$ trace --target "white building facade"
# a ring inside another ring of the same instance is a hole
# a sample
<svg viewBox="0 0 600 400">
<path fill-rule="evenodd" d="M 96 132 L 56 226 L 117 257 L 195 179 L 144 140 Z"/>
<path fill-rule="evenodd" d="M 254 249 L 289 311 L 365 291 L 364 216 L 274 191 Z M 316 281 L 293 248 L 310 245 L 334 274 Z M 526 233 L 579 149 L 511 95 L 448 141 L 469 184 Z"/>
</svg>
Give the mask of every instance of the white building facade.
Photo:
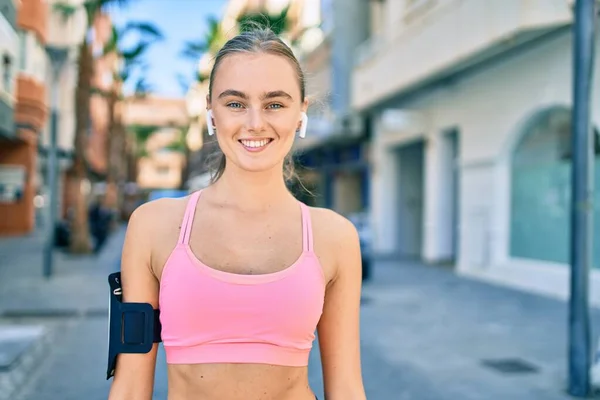
<svg viewBox="0 0 600 400">
<path fill-rule="evenodd" d="M 572 105 L 572 11 L 570 2 L 565 0 L 386 0 L 381 6 L 381 30 L 359 50 L 353 77 L 352 105 L 357 112 L 374 116 L 371 156 L 371 210 L 374 250 L 375 254 L 419 258 L 432 263 L 449 262 L 459 273 L 565 299 L 569 292 L 569 252 L 571 167 L 570 134 L 570 112 Z M 595 211 L 594 267 L 591 277 L 593 303 L 600 304 L 600 140 L 597 136 L 595 146 Z M 597 131 L 600 126 L 600 65 L 597 61 L 594 77 L 592 119 Z M 600 55 L 600 39 L 595 52 Z"/>
<path fill-rule="evenodd" d="M 6 137 L 12 139 L 15 134 L 14 123 L 15 90 L 16 66 L 18 59 L 18 50 L 17 21 L 16 17 L 17 13 L 17 2 L 14 0 L 2 0 L 0 3 L 1 6 L 0 11 L 0 137 Z"/>
</svg>

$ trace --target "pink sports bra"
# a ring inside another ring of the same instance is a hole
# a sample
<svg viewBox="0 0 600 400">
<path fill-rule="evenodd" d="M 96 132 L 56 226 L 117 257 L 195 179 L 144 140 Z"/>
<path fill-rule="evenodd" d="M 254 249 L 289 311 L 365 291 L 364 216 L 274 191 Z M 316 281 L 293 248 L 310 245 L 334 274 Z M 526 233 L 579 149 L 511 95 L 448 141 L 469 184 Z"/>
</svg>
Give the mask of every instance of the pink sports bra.
<svg viewBox="0 0 600 400">
<path fill-rule="evenodd" d="M 303 250 L 298 259 L 289 267 L 279 272 L 257 275 L 244 275 L 221 271 L 203 264 L 191 251 L 189 241 L 197 203 L 202 192 L 198 191 L 191 195 L 186 210 L 178 243 L 165 264 L 160 284 L 159 304 L 163 343 L 168 364 L 228 363 L 262 363 L 289 366 L 306 366 L 315 336 L 315 330 L 322 313 L 325 293 L 325 280 L 322 268 L 314 251 L 309 207 L 299 201 L 302 216 Z"/>
</svg>

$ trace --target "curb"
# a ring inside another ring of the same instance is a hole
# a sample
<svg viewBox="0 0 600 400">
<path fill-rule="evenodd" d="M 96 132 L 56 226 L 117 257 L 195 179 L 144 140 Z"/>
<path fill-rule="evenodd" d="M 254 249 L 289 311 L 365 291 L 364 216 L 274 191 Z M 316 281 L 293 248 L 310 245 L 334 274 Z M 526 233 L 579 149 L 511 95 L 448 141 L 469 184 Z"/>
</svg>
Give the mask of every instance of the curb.
<svg viewBox="0 0 600 400">
<path fill-rule="evenodd" d="M 46 333 L 41 335 L 41 337 L 19 356 L 14 365 L 6 372 L 0 373 L 0 400 L 14 400 L 18 394 L 18 392 L 26 386 L 25 384 L 31 377 L 34 370 L 40 366 L 42 358 L 46 355 L 51 347 L 51 344 L 56 333 L 54 328 L 45 327 Z"/>
<path fill-rule="evenodd" d="M 108 317 L 108 308 L 104 307 L 98 307 L 96 308 L 74 309 L 12 309 L 0 310 L 0 318 L 21 319 L 31 319 L 33 318 L 42 320 L 45 319 L 58 319 L 79 318 Z"/>
</svg>

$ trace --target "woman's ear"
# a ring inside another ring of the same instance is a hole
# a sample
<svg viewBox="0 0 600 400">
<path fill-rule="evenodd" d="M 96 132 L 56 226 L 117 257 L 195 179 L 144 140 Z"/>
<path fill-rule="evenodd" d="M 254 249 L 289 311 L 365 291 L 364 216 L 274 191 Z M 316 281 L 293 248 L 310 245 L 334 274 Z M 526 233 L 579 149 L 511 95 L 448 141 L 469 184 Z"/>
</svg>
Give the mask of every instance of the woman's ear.
<svg viewBox="0 0 600 400">
<path fill-rule="evenodd" d="M 298 131 L 298 136 L 301 138 L 305 138 L 307 130 L 307 126 L 308 118 L 306 112 L 302 112 L 301 114 L 302 116 L 300 129 Z"/>
<path fill-rule="evenodd" d="M 308 97 L 305 97 L 302 103 L 301 110 L 306 113 L 309 105 L 309 101 Z"/>
</svg>

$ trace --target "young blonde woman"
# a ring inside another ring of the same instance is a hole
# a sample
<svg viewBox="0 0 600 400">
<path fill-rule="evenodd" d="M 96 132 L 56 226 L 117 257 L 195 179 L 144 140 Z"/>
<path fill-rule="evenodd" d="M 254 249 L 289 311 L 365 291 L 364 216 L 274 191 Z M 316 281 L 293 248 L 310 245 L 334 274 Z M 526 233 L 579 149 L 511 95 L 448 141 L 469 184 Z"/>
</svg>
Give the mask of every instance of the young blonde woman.
<svg viewBox="0 0 600 400">
<path fill-rule="evenodd" d="M 269 30 L 256 30 L 240 34 L 226 43 L 217 55 L 211 76 L 207 112 L 210 132 L 215 134 L 222 154 L 210 186 L 183 199 L 162 199 L 148 203 L 135 210 L 128 226 L 122 257 L 123 301 L 150 304 L 160 311 L 161 333 L 167 361 L 168 400 L 314 400 L 315 396 L 308 383 L 307 365 L 316 330 L 320 348 L 326 400 L 365 400 L 361 371 L 359 327 L 361 280 L 361 258 L 358 234 L 351 223 L 330 210 L 309 207 L 295 199 L 285 185 L 291 171 L 289 155 L 296 136 L 304 136 L 307 125 L 304 75 L 291 50 Z M 150 400 L 152 396 L 157 347 L 156 343 L 148 354 L 120 354 L 109 400 Z"/>
</svg>

